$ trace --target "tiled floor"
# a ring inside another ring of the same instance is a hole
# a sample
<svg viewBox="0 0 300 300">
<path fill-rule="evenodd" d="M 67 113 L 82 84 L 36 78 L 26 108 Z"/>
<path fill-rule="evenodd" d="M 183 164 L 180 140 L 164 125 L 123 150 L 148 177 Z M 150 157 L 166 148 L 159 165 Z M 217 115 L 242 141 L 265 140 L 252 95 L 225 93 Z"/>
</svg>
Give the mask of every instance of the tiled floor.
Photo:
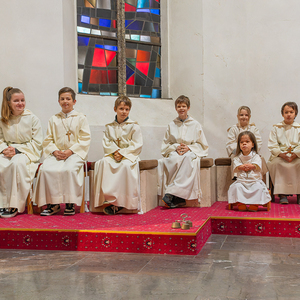
<svg viewBox="0 0 300 300">
<path fill-rule="evenodd" d="M 300 299 L 300 239 L 240 236 L 212 235 L 200 253 L 196 256 L 177 256 L 86 252 L 32 251 L 0 250 L 0 299 L 19 299 L 23 300 L 48 299 L 70 299 L 74 300 L 103 299 L 107 300 L 112 299 L 153 299 L 157 300 L 178 299 L 207 299 L 211 300 L 224 299 L 249 299 L 262 300 L 275 299 L 281 300 Z"/>
</svg>

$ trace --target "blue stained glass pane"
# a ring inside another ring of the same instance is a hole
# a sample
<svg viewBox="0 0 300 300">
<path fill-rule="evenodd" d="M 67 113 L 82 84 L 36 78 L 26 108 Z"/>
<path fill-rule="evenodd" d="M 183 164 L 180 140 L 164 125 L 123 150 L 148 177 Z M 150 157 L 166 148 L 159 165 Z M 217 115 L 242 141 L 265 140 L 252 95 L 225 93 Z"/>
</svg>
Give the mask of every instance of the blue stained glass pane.
<svg viewBox="0 0 300 300">
<path fill-rule="evenodd" d="M 133 20 L 125 20 L 125 27 L 127 27 L 132 21 Z"/>
<path fill-rule="evenodd" d="M 140 12 L 145 12 L 150 13 L 150 9 L 138 9 L 135 11 Z"/>
<path fill-rule="evenodd" d="M 106 96 L 110 96 L 110 93 L 108 92 L 100 92 L 100 95 Z"/>
<path fill-rule="evenodd" d="M 159 25 L 156 23 L 153 24 L 156 32 L 159 32 Z"/>
<path fill-rule="evenodd" d="M 103 45 L 95 44 L 95 47 L 98 48 L 104 49 L 104 46 Z"/>
<path fill-rule="evenodd" d="M 84 23 L 90 24 L 90 17 L 86 16 L 81 16 L 81 22 Z"/>
<path fill-rule="evenodd" d="M 128 80 L 128 78 L 135 72 L 133 70 L 126 65 L 126 80 Z"/>
<path fill-rule="evenodd" d="M 161 98 L 161 90 L 155 89 L 153 89 L 152 92 L 152 98 Z"/>
<path fill-rule="evenodd" d="M 155 73 L 155 77 L 161 78 L 159 77 L 161 77 L 161 70 L 158 68 L 156 68 Z"/>
<path fill-rule="evenodd" d="M 118 96 L 118 93 L 111 93 L 111 96 Z"/>
<path fill-rule="evenodd" d="M 151 13 L 158 15 L 160 15 L 160 10 L 158 9 L 151 9 Z"/>
<path fill-rule="evenodd" d="M 111 27 L 111 20 L 109 19 L 99 19 L 99 26 L 106 27 Z"/>
<path fill-rule="evenodd" d="M 138 41 L 140 40 L 140 36 L 138 35 L 131 35 L 131 40 L 135 40 Z"/>
<path fill-rule="evenodd" d="M 107 50 L 116 51 L 118 51 L 118 47 L 117 46 L 106 45 L 103 47 Z"/>
<path fill-rule="evenodd" d="M 82 91 L 82 83 L 78 83 L 78 92 L 81 93 Z"/>
<path fill-rule="evenodd" d="M 138 8 L 143 8 L 148 7 L 149 8 L 150 7 L 149 2 L 149 0 L 138 0 L 137 7 Z"/>
<path fill-rule="evenodd" d="M 88 46 L 89 42 L 89 38 L 87 37 L 82 37 L 78 36 L 78 46 Z"/>
<path fill-rule="evenodd" d="M 151 96 L 149 95 L 142 95 L 141 93 L 140 97 L 143 98 L 151 98 Z"/>
<path fill-rule="evenodd" d="M 126 29 L 135 30 L 142 30 L 144 22 L 142 21 L 134 21 L 134 22 L 127 26 L 126 25 Z"/>
</svg>

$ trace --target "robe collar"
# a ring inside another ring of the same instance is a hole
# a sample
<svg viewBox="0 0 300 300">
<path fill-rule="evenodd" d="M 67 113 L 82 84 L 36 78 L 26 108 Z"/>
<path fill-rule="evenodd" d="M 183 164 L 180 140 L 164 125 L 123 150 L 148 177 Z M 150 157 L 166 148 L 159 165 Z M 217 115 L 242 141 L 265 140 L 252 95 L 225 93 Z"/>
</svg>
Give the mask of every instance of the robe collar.
<svg viewBox="0 0 300 300">
<path fill-rule="evenodd" d="M 173 120 L 175 124 L 177 124 L 175 123 L 180 124 L 187 123 L 194 120 L 191 116 L 189 116 L 184 120 L 179 119 L 179 117 L 178 117 Z"/>
<path fill-rule="evenodd" d="M 118 123 L 115 119 L 114 121 L 107 124 L 105 125 L 114 125 L 118 124 L 116 125 L 131 124 L 138 124 L 138 122 L 134 121 L 129 118 L 128 119 L 121 123 Z"/>
<path fill-rule="evenodd" d="M 78 116 L 79 114 L 78 112 L 73 109 L 72 111 L 66 114 L 62 112 L 62 111 L 57 114 L 57 116 L 59 116 L 63 118 L 66 118 L 72 116 Z"/>
<path fill-rule="evenodd" d="M 10 118 L 17 118 L 23 116 L 31 115 L 32 113 L 30 110 L 26 109 L 23 110 L 25 111 L 21 112 L 23 113 L 17 116 L 13 115 L 10 115 Z"/>
<path fill-rule="evenodd" d="M 293 127 L 298 128 L 300 128 L 300 124 L 294 121 L 293 124 L 287 125 L 289 124 L 287 124 L 283 121 L 278 123 L 272 126 L 275 126 L 273 127 L 284 128 L 289 126 Z"/>
<path fill-rule="evenodd" d="M 116 122 L 120 124 L 121 124 L 125 122 L 129 119 L 129 116 L 121 123 L 118 122 L 117 119 L 117 114 L 115 117 L 115 122 Z"/>
</svg>

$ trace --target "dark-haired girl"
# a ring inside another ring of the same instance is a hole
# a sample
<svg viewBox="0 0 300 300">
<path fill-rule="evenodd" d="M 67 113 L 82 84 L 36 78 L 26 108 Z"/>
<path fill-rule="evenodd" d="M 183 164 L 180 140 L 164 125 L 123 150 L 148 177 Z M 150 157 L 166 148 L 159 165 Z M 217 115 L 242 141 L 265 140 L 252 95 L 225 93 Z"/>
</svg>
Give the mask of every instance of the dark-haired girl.
<svg viewBox="0 0 300 300">
<path fill-rule="evenodd" d="M 256 139 L 253 133 L 249 131 L 245 131 L 239 134 L 238 138 L 236 154 L 233 160 L 233 170 L 237 175 L 237 179 L 230 187 L 228 191 L 228 203 L 238 203 L 238 209 L 241 211 L 258 211 L 258 205 L 263 205 L 267 203 L 271 200 L 268 190 L 262 179 L 261 169 L 262 167 L 262 162 L 261 158 L 257 153 L 257 144 Z"/>
</svg>

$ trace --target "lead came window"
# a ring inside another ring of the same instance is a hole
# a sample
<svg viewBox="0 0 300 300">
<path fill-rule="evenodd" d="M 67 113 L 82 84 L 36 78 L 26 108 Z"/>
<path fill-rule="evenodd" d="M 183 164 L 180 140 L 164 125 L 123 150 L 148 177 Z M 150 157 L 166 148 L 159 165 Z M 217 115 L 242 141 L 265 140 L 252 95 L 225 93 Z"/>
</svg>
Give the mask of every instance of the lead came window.
<svg viewBox="0 0 300 300">
<path fill-rule="evenodd" d="M 160 0 L 77 0 L 77 22 L 78 44 L 78 75 L 79 93 L 116 96 L 120 94 L 125 90 L 127 95 L 131 96 L 147 98 L 161 98 L 161 55 L 160 20 Z M 118 45 L 118 38 L 122 38 L 122 33 L 125 34 L 125 38 L 124 47 Z M 121 18 L 122 14 L 126 21 L 119 21 L 123 28 L 117 28 L 118 18 Z M 124 80 L 124 89 L 118 85 L 120 80 Z M 119 55 L 124 57 L 120 65 Z"/>
</svg>

